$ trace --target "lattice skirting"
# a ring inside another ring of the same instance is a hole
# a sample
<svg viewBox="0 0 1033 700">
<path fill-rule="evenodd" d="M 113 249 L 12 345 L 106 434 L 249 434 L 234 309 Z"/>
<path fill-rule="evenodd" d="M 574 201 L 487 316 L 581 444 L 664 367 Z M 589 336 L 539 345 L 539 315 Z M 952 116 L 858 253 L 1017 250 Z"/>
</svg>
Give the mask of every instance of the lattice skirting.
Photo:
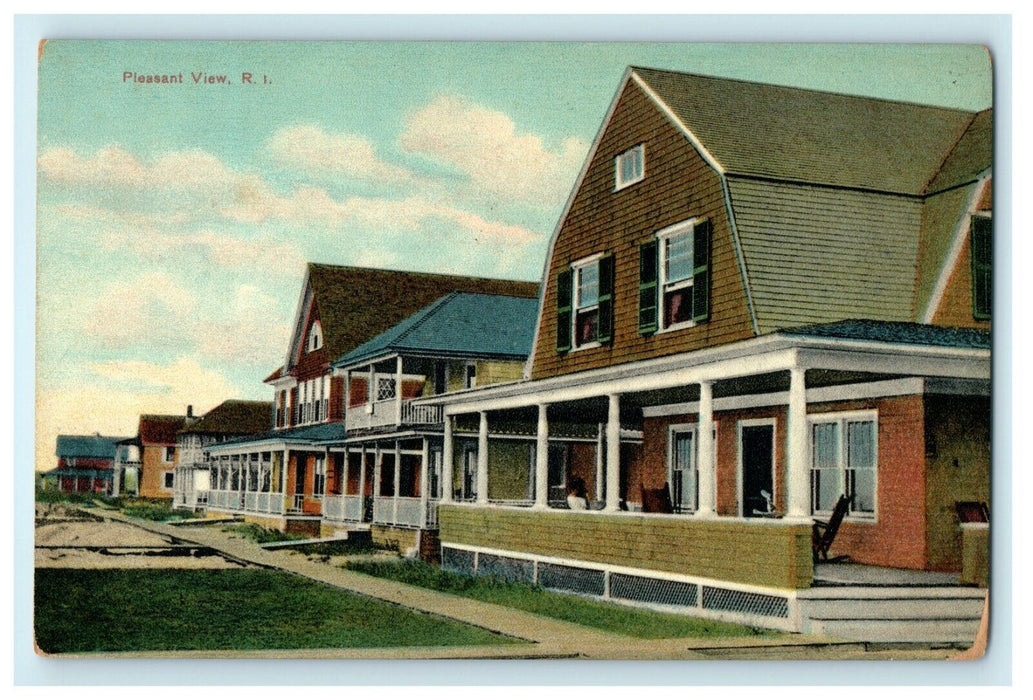
<svg viewBox="0 0 1033 700">
<path fill-rule="evenodd" d="M 488 551 L 441 543 L 441 567 L 448 571 L 470 575 L 493 576 L 509 581 L 537 584 L 546 589 L 603 599 L 618 603 L 647 607 L 664 611 L 712 618 L 787 631 L 800 631 L 800 617 L 795 596 L 775 589 L 760 591 L 755 587 L 744 587 L 734 583 L 672 576 L 659 571 L 631 570 L 589 562 L 553 560 L 523 553 Z"/>
</svg>

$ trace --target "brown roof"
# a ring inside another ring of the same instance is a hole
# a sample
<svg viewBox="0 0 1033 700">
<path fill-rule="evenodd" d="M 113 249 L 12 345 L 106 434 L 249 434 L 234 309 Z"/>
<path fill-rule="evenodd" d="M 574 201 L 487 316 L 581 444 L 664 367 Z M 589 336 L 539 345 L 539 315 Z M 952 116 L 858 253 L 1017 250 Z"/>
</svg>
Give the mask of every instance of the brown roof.
<svg viewBox="0 0 1033 700">
<path fill-rule="evenodd" d="M 195 422 L 182 428 L 178 433 L 185 434 L 253 435 L 269 430 L 272 423 L 271 412 L 273 403 L 263 401 L 227 400 L 204 415 Z"/>
<path fill-rule="evenodd" d="M 185 426 L 186 416 L 149 414 L 150 415 L 140 415 L 139 426 L 139 438 L 142 445 L 154 444 L 159 445 L 174 445 L 176 441 L 176 433 Z"/>
<path fill-rule="evenodd" d="M 928 185 L 947 186 L 961 177 L 984 171 L 990 164 L 989 136 L 992 126 L 992 110 L 981 113 L 759 83 L 644 68 L 633 68 L 634 73 L 666 104 L 728 173 L 914 195 L 932 192 Z"/>
<path fill-rule="evenodd" d="M 262 381 L 266 383 L 276 380 L 280 378 L 283 374 L 283 367 L 278 367 L 267 377 Z"/>
<path fill-rule="evenodd" d="M 449 293 L 455 291 L 532 298 L 538 297 L 539 284 L 534 282 L 424 273 L 310 263 L 308 267 L 310 281 L 322 328 L 327 356 L 333 361 Z"/>
</svg>

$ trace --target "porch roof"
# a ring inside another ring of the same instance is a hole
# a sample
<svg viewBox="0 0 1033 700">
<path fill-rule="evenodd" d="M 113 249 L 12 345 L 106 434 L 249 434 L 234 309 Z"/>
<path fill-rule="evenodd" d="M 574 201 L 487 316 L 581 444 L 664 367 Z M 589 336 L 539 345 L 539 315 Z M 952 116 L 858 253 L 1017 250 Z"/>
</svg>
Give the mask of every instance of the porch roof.
<svg viewBox="0 0 1033 700">
<path fill-rule="evenodd" d="M 918 324 L 851 321 L 780 332 L 690 352 L 531 381 L 519 381 L 465 390 L 414 401 L 422 404 L 443 405 L 446 415 L 580 400 L 584 398 L 672 389 L 694 384 L 775 373 L 793 369 L 820 370 L 882 377 L 909 376 L 990 380 L 989 333 L 971 333 L 961 329 L 939 329 Z"/>
<path fill-rule="evenodd" d="M 343 440 L 345 433 L 344 423 L 339 421 L 330 423 L 323 423 L 284 430 L 275 430 L 244 438 L 225 441 L 205 448 L 206 452 L 239 452 L 262 447 L 269 448 L 275 445 L 289 446 L 293 445 L 308 446 L 320 446 L 324 444 Z"/>
</svg>

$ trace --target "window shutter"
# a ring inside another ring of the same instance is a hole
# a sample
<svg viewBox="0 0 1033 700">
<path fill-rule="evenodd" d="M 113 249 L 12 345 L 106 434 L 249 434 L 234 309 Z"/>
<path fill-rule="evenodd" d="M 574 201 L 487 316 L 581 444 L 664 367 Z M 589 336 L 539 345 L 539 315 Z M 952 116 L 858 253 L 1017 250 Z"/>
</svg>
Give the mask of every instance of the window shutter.
<svg viewBox="0 0 1033 700">
<path fill-rule="evenodd" d="M 571 315 L 572 305 L 572 281 L 573 270 L 567 269 L 558 273 L 556 279 L 557 299 L 556 336 L 556 349 L 559 354 L 571 350 L 572 334 L 572 319 Z"/>
<path fill-rule="evenodd" d="M 613 305 L 615 266 L 614 256 L 610 254 L 603 257 L 599 262 L 599 286 L 598 309 L 598 342 L 605 344 L 612 341 L 614 324 Z"/>
<path fill-rule="evenodd" d="M 710 313 L 710 258 L 712 225 L 709 220 L 704 220 L 696 224 L 694 231 L 694 260 L 692 305 L 693 320 L 697 322 L 708 321 Z"/>
<path fill-rule="evenodd" d="M 644 334 L 654 333 L 658 328 L 658 296 L 657 292 L 658 276 L 658 241 L 652 240 L 640 245 L 639 252 L 640 273 L 639 288 L 639 316 L 638 325 L 639 333 Z"/>
<path fill-rule="evenodd" d="M 971 226 L 971 254 L 973 291 L 972 295 L 973 317 L 978 320 L 989 320 L 991 315 L 992 272 L 992 220 L 987 217 L 972 217 Z"/>
</svg>

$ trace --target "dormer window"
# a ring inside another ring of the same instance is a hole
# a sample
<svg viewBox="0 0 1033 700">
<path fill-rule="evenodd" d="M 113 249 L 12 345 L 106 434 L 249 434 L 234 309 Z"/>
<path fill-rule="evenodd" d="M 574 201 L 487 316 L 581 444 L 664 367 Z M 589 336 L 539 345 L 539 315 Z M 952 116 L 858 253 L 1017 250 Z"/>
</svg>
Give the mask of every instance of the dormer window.
<svg viewBox="0 0 1033 700">
<path fill-rule="evenodd" d="M 323 338 L 319 321 L 314 321 L 310 329 L 306 345 L 307 349 L 307 352 L 312 352 L 321 348 L 323 344 Z"/>
<path fill-rule="evenodd" d="M 618 155 L 615 160 L 615 190 L 623 189 L 644 179 L 644 144 L 639 144 Z"/>
</svg>

